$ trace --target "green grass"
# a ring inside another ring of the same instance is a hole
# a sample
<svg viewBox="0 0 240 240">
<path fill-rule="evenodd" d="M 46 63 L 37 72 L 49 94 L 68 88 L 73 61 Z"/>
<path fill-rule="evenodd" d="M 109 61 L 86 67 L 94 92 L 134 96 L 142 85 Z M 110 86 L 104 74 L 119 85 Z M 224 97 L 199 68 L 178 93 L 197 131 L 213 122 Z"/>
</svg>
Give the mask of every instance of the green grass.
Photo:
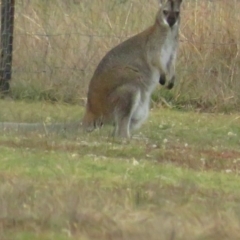
<svg viewBox="0 0 240 240">
<path fill-rule="evenodd" d="M 104 186 L 114 187 L 116 185 L 125 185 L 135 183 L 141 184 L 151 182 L 161 182 L 161 185 L 166 186 L 170 185 L 177 186 L 182 182 L 186 182 L 205 189 L 214 189 L 226 191 L 234 191 L 240 187 L 240 184 L 236 175 L 228 175 L 212 171 L 208 172 L 197 172 L 176 166 L 169 163 L 161 164 L 151 161 L 146 161 L 144 158 L 140 160 L 130 159 L 114 157 L 108 157 L 106 152 L 105 156 L 88 154 L 81 156 L 74 153 L 52 152 L 44 151 L 28 150 L 23 153 L 23 149 L 16 150 L 12 154 L 12 150 L 5 147 L 0 147 L 2 157 L 0 170 L 6 174 L 12 174 L 21 175 L 43 181 L 44 180 L 49 180 L 63 178 L 66 180 L 70 177 L 78 181 L 85 180 L 98 180 L 102 182 Z"/>
<path fill-rule="evenodd" d="M 151 112 L 148 120 L 129 142 L 120 141 L 109 137 L 110 127 L 91 133 L 47 134 L 40 132 L 31 132 L 21 133 L 2 132 L 0 136 L 0 235 L 1 239 L 18 240 L 79 239 L 83 240 L 102 239 L 141 239 L 195 239 L 239 239 L 240 201 L 240 179 L 239 175 L 240 163 L 238 114 L 228 114 L 230 115 L 191 112 L 185 112 L 173 109 L 155 108 Z M 51 120 L 53 122 L 77 121 L 83 115 L 83 108 L 73 105 L 0 101 L 1 121 L 31 122 Z"/>
</svg>

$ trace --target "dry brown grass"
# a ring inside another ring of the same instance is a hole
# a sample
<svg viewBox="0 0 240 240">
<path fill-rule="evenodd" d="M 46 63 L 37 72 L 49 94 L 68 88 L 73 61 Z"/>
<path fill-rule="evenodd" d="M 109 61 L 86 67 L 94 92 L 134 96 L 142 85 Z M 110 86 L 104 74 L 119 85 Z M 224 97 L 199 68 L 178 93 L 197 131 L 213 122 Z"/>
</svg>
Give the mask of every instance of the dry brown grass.
<svg viewBox="0 0 240 240">
<path fill-rule="evenodd" d="M 220 1 L 192 1 L 185 5 L 182 23 L 182 42 L 180 50 L 178 66 L 178 71 L 180 75 L 180 84 L 177 91 L 179 93 L 174 96 L 184 99 L 187 102 L 194 102 L 200 106 L 211 106 L 216 109 L 223 107 L 228 108 L 234 107 L 238 108 L 239 102 L 239 93 L 240 85 L 238 80 L 239 76 L 239 46 L 240 34 L 237 26 L 240 19 L 237 10 L 239 7 L 239 1 L 232 1 L 222 0 Z"/>
<path fill-rule="evenodd" d="M 157 184 L 145 185 L 138 189 L 134 185 L 127 188 L 116 187 L 110 190 L 102 188 L 97 182 L 92 183 L 74 182 L 69 183 L 59 177 L 56 183 L 46 181 L 42 184 L 12 176 L 1 175 L 0 195 L 1 199 L 0 212 L 0 239 L 37 239 L 42 240 L 59 239 L 110 240 L 201 240 L 230 240 L 239 239 L 239 207 L 235 206 L 235 212 L 231 211 L 227 212 L 224 210 L 225 202 L 239 202 L 239 196 L 233 198 L 227 194 L 211 191 L 204 191 L 191 187 L 162 187 Z"/>
<path fill-rule="evenodd" d="M 96 66 L 105 53 L 114 46 L 128 37 L 143 30 L 152 23 L 157 9 L 156 0 L 140 1 L 131 0 L 121 1 L 94 0 L 90 1 L 86 0 L 78 1 L 53 0 L 48 2 L 33 0 L 31 1 L 18 1 L 16 8 L 16 23 L 14 45 L 14 74 L 12 84 L 13 96 L 17 98 L 60 100 L 71 102 L 76 102 L 85 97 L 88 83 Z M 238 12 L 239 2 L 235 0 L 208 1 L 208 0 L 199 1 L 185 0 L 183 6 L 179 57 L 177 66 L 178 86 L 171 92 L 157 91 L 155 100 L 158 100 L 158 92 L 176 105 L 191 105 L 195 107 L 227 110 L 238 109 L 240 99 L 239 94 L 240 90 L 239 77 L 239 47 L 240 35 L 238 23 L 240 19 Z"/>
</svg>

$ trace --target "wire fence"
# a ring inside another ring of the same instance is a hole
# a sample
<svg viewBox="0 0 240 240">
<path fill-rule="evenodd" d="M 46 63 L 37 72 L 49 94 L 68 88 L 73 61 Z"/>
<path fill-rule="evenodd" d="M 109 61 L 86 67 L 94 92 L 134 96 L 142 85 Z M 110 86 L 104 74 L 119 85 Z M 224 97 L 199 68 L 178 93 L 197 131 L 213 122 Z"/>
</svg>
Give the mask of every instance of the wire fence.
<svg viewBox="0 0 240 240">
<path fill-rule="evenodd" d="M 1 88 L 7 90 L 9 86 L 3 84 L 8 82 L 12 74 L 11 87 L 18 97 L 28 97 L 33 94 L 36 96 L 40 93 L 54 94 L 54 98 L 68 101 L 73 96 L 85 96 L 89 80 L 96 66 L 105 53 L 115 45 L 136 33 L 142 31 L 152 24 L 157 9 L 155 0 L 142 1 L 130 0 L 123 1 L 91 0 L 55 0 L 49 1 L 25 0 L 15 2 L 15 21 L 12 70 L 9 68 L 10 64 L 6 64 L 2 53 L 6 53 L 9 57 L 9 46 L 6 46 L 6 41 L 1 41 L 2 58 L 1 63 Z M 185 0 L 182 11 L 180 46 L 177 69 L 182 88 L 189 86 L 190 82 L 196 83 L 199 91 L 204 80 L 213 79 L 217 82 L 223 81 L 222 85 L 226 88 L 226 80 L 222 80 L 227 77 L 232 84 L 231 89 L 238 89 L 237 79 L 239 75 L 239 57 L 238 57 L 240 38 L 238 23 L 240 19 L 238 12 L 240 5 L 238 0 L 225 0 L 215 1 L 205 0 L 201 1 L 195 0 Z M 8 21 L 12 21 L 11 27 L 1 27 L 2 37 L 8 28 L 10 37 L 13 26 L 14 0 L 2 0 L 2 7 L 7 6 L 10 10 L 1 13 L 1 20 L 7 14 Z M 11 42 L 8 36 L 7 40 Z"/>
</svg>

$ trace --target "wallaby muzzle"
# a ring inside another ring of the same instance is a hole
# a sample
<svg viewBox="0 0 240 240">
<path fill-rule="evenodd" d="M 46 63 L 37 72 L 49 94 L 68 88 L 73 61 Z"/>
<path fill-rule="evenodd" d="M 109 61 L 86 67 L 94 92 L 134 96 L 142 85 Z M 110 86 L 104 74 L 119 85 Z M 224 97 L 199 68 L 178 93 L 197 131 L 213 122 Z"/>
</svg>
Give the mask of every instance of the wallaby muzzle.
<svg viewBox="0 0 240 240">
<path fill-rule="evenodd" d="M 170 13 L 167 17 L 167 20 L 166 18 L 168 25 L 169 23 L 170 28 L 171 27 L 176 23 L 177 19 L 176 15 L 174 13 Z"/>
</svg>

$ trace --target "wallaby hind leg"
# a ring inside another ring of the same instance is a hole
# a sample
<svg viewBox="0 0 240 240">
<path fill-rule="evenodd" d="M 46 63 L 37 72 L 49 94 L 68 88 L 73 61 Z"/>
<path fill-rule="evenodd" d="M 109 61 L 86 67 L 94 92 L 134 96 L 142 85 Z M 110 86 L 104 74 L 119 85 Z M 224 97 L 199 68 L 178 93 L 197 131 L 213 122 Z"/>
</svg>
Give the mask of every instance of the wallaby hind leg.
<svg viewBox="0 0 240 240">
<path fill-rule="evenodd" d="M 116 136 L 124 138 L 130 138 L 130 126 L 129 128 L 130 122 L 130 117 L 128 116 L 124 117 L 123 117 L 116 120 L 116 124 L 113 135 Z"/>
<path fill-rule="evenodd" d="M 148 95 L 144 97 L 142 96 L 141 100 L 137 106 L 134 112 L 133 113 L 130 124 L 130 130 L 134 130 L 138 129 L 147 118 L 149 113 L 150 96 Z"/>
<path fill-rule="evenodd" d="M 114 118 L 115 126 L 113 134 L 114 136 L 118 136 L 124 138 L 129 138 L 130 136 L 130 125 L 132 116 L 139 103 L 140 99 L 140 93 L 139 89 L 135 86 L 130 84 L 126 84 L 124 85 L 119 87 L 111 94 L 110 99 L 115 106 L 114 113 Z"/>
</svg>

